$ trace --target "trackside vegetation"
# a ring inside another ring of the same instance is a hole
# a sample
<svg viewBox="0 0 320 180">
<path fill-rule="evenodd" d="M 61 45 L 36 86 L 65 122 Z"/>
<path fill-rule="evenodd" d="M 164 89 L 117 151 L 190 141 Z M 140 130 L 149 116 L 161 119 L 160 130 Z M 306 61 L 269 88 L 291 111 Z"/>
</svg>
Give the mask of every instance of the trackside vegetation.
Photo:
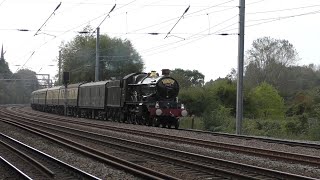
<svg viewBox="0 0 320 180">
<path fill-rule="evenodd" d="M 246 64 L 244 76 L 244 117 L 242 125 L 242 133 L 248 135 L 254 135 L 290 139 L 313 140 L 320 141 L 320 67 L 313 64 L 299 66 L 295 64 L 299 59 L 298 54 L 292 45 L 286 40 L 275 39 L 268 37 L 263 37 L 254 41 L 251 48 L 246 53 Z M 225 78 L 221 78 L 201 84 L 192 84 L 182 89 L 179 96 L 180 100 L 184 102 L 193 116 L 181 120 L 181 128 L 191 128 L 193 119 L 193 128 L 218 132 L 235 133 L 236 95 L 236 71 L 233 69 Z"/>
</svg>

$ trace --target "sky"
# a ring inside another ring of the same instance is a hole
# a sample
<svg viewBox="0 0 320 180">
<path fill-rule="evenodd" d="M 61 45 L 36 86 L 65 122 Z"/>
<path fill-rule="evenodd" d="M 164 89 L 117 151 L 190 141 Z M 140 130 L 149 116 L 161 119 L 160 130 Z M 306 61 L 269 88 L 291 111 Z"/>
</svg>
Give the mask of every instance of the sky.
<svg viewBox="0 0 320 180">
<path fill-rule="evenodd" d="M 187 70 L 197 70 L 205 75 L 205 81 L 214 80 L 220 77 L 224 77 L 231 72 L 232 68 L 237 68 L 238 54 L 239 0 L 95 0 L 0 0 L 0 45 L 4 44 L 5 58 L 13 73 L 22 68 L 28 68 L 39 74 L 50 74 L 51 78 L 58 73 L 57 60 L 60 44 L 69 42 L 88 24 L 94 29 L 103 21 L 100 27 L 100 34 L 106 34 L 110 36 L 130 40 L 135 48 L 141 55 L 145 64 L 145 71 L 181 68 Z M 286 39 L 296 48 L 300 58 L 298 65 L 307 65 L 311 63 L 319 65 L 320 55 L 319 50 L 320 34 L 320 0 L 246 0 L 245 15 L 245 51 L 249 50 L 253 41 L 266 36 L 277 39 Z M 107 16 L 108 12 L 116 5 L 115 9 Z M 220 34 L 229 34 L 224 37 Z"/>
</svg>

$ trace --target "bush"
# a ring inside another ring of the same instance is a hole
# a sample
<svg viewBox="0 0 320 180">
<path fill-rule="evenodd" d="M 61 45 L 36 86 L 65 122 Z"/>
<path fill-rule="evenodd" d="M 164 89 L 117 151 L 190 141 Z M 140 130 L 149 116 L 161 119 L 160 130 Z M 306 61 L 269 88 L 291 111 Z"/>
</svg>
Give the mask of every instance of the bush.
<svg viewBox="0 0 320 180">
<path fill-rule="evenodd" d="M 235 129 L 235 125 L 234 118 L 230 115 L 231 113 L 232 108 L 227 108 L 221 105 L 219 105 L 218 108 L 215 109 L 211 111 L 206 111 L 208 112 L 204 113 L 203 118 L 204 127 L 206 130 L 213 131 L 220 131 L 218 132 L 227 131 L 229 132 Z"/>
<path fill-rule="evenodd" d="M 308 119 L 306 114 L 302 114 L 304 115 L 299 115 L 291 117 L 286 118 L 284 127 L 285 129 L 286 134 L 289 135 L 300 136 L 307 133 L 308 131 Z"/>
<path fill-rule="evenodd" d="M 320 141 L 320 123 L 316 124 L 318 125 L 312 126 L 311 125 L 308 135 L 308 139 L 316 141 Z"/>
<path fill-rule="evenodd" d="M 283 135 L 283 121 L 267 119 L 244 119 L 243 124 L 243 134 L 250 135 L 262 136 L 273 137 L 282 137 Z"/>
<path fill-rule="evenodd" d="M 249 94 L 249 103 L 250 109 L 255 117 L 257 118 L 274 119 L 283 119 L 285 114 L 284 113 L 284 102 L 283 98 L 279 95 L 276 89 L 272 86 L 266 83 L 262 83 L 262 84 L 253 89 Z"/>
</svg>

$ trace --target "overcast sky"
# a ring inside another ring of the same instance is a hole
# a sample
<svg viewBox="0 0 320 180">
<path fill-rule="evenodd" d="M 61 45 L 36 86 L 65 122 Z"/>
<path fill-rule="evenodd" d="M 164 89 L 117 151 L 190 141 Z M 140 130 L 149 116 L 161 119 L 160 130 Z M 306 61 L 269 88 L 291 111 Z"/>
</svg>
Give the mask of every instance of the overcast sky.
<svg viewBox="0 0 320 180">
<path fill-rule="evenodd" d="M 101 34 L 107 34 L 112 37 L 117 37 L 130 40 L 145 62 L 146 71 L 155 70 L 159 71 L 164 68 L 174 69 L 179 68 L 199 71 L 204 74 L 206 81 L 220 77 L 225 77 L 232 69 L 237 67 L 238 39 L 238 26 L 239 0 L 95 0 L 0 0 L 0 46 L 2 43 L 6 52 L 5 58 L 13 72 L 22 67 L 31 69 L 37 73 L 50 73 L 52 78 L 57 72 L 57 59 L 60 43 L 72 40 L 85 26 L 89 25 L 96 28 L 116 3 L 116 7 L 100 27 Z M 250 49 L 253 40 L 266 36 L 278 39 L 285 39 L 292 43 L 298 52 L 301 59 L 300 65 L 314 63 L 318 66 L 320 58 L 319 48 L 320 36 L 320 0 L 246 0 L 246 7 L 245 50 Z M 61 1 L 60 6 L 36 35 L 37 31 L 51 15 Z M 166 34 L 176 25 L 166 39 Z M 178 23 L 180 18 L 189 6 L 190 7 Z M 228 33 L 228 36 L 221 36 L 220 33 Z M 160 33 L 157 35 L 151 35 L 147 33 Z M 21 31 L 17 29 L 24 29 L 30 31 Z"/>
</svg>

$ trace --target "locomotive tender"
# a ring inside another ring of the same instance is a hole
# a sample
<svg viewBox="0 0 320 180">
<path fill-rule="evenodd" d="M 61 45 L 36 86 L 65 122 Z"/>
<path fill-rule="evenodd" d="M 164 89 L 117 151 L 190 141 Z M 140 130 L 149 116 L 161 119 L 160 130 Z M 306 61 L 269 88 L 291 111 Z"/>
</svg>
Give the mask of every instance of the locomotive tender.
<svg viewBox="0 0 320 180">
<path fill-rule="evenodd" d="M 150 73 L 133 73 L 126 76 L 120 80 L 111 80 L 95 82 L 71 84 L 67 86 L 67 90 L 64 85 L 45 89 L 42 89 L 32 92 L 31 99 L 31 105 L 32 109 L 59 114 L 64 114 L 64 106 L 66 101 L 67 115 L 87 118 L 109 120 L 139 124 L 167 127 L 175 126 L 176 130 L 179 126 L 179 118 L 187 116 L 188 113 L 183 104 L 178 102 L 179 84 L 175 79 L 169 76 L 170 70 L 163 68 L 161 77 L 154 70 Z M 67 98 L 64 97 L 66 93 Z"/>
</svg>

